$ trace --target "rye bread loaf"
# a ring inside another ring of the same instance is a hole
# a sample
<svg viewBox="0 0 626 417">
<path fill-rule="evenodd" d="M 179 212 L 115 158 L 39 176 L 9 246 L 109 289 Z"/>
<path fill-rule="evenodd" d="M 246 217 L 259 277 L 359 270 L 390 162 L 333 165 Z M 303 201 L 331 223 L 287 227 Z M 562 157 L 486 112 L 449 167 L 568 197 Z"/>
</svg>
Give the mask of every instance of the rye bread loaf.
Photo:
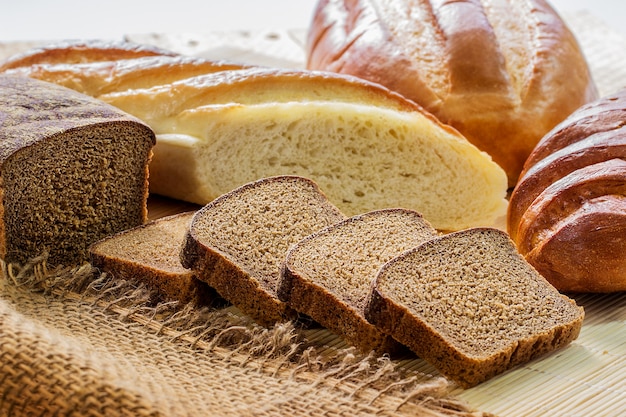
<svg viewBox="0 0 626 417">
<path fill-rule="evenodd" d="M 329 201 L 317 185 L 309 179 L 293 176 L 278 176 L 264 179 L 249 183 L 221 196 L 198 211 L 193 218 L 180 255 L 183 266 L 194 271 L 199 279 L 206 282 L 224 298 L 259 323 L 267 326 L 296 317 L 295 312 L 277 298 L 277 287 L 282 263 L 289 248 L 305 237 L 321 229 L 344 219 L 344 215 Z"/>
<path fill-rule="evenodd" d="M 393 353 L 399 350 L 397 342 L 367 321 L 364 315 L 365 302 L 371 289 L 371 284 L 379 268 L 385 263 L 401 253 L 437 236 L 436 230 L 418 213 L 402 209 L 386 209 L 362 214 L 330 226 L 305 238 L 290 249 L 284 262 L 278 287 L 278 297 L 293 309 L 310 317 L 317 322 L 339 335 L 364 352 Z"/>
<path fill-rule="evenodd" d="M 614 292 L 626 290 L 626 91 L 625 88 L 580 108 L 545 136 L 530 156 L 518 183 L 511 196 L 507 220 L 507 230 L 526 259 L 559 290 L 569 292 Z"/>
<path fill-rule="evenodd" d="M 481 0 L 464 1 L 360 0 L 319 0 L 309 30 L 307 45 L 308 68 L 355 75 L 384 85 L 421 105 L 444 123 L 454 126 L 471 142 L 491 155 L 506 171 L 510 186 L 515 185 L 525 160 L 543 135 L 583 104 L 597 98 L 597 91 L 584 56 L 574 36 L 559 15 L 543 0 L 511 0 L 496 2 Z"/>
<path fill-rule="evenodd" d="M 158 71 L 147 72 L 138 61 L 146 62 L 147 58 L 125 60 L 120 89 L 99 90 L 111 74 L 97 69 L 103 66 L 117 67 L 115 63 L 37 65 L 31 61 L 24 67 L 9 70 L 64 83 L 80 90 L 107 91 L 97 97 L 139 117 L 156 131 L 158 140 L 151 166 L 151 192 L 203 205 L 241 185 L 265 177 L 281 175 L 297 175 L 313 179 L 324 189 L 330 200 L 349 216 L 387 207 L 403 207 L 418 211 L 439 230 L 453 230 L 479 225 L 491 225 L 505 214 L 507 181 L 504 173 L 485 153 L 481 152 L 455 130 L 441 123 L 419 106 L 379 85 L 352 77 L 311 71 L 248 67 L 215 71 L 217 65 L 207 64 L 207 74 L 193 76 L 190 67 L 198 68 L 198 62 L 171 67 L 171 78 Z"/>
<path fill-rule="evenodd" d="M 365 310 L 366 318 L 436 367 L 441 373 L 464 387 L 471 387 L 524 362 L 568 344 L 578 336 L 585 312 L 572 300 L 561 294 L 521 257 L 507 234 L 497 229 L 474 228 L 445 235 L 427 242 L 395 258 L 383 266 L 376 277 Z"/>
<path fill-rule="evenodd" d="M 124 280 L 143 283 L 153 289 L 159 300 L 176 301 L 183 303 L 209 304 L 217 297 L 214 291 L 204 283 L 197 279 L 193 271 L 182 267 L 180 260 L 180 252 L 194 212 L 187 212 L 161 218 L 107 237 L 91 245 L 89 251 L 91 264 L 100 271 Z"/>
<path fill-rule="evenodd" d="M 47 251 L 50 265 L 69 265 L 87 261 L 89 245 L 106 236 L 144 223 L 147 217 L 148 165 L 155 139 L 154 133 L 147 125 L 114 107 L 72 90 L 49 83 L 28 78 L 2 75 L 0 80 L 0 256 L 8 263 L 23 263 Z"/>
</svg>

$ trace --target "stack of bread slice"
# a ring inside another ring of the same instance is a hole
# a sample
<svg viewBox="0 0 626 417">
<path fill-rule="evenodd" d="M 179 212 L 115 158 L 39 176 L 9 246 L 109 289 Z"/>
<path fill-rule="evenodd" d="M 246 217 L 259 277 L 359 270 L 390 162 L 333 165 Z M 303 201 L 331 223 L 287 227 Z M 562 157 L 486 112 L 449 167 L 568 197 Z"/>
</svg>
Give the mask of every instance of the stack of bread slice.
<svg viewBox="0 0 626 417">
<path fill-rule="evenodd" d="M 521 363 L 567 345 L 578 336 L 585 314 L 572 300 L 561 294 L 527 263 L 504 232 L 491 228 L 472 228 L 448 234 L 439 234 L 419 213 L 404 209 L 377 210 L 348 218 L 328 200 L 323 191 L 312 180 L 296 176 L 278 176 L 251 182 L 226 193 L 202 208 L 186 220 L 188 230 L 180 241 L 180 253 L 170 255 L 243 312 L 265 326 L 294 318 L 297 312 L 308 315 L 363 351 L 395 353 L 399 347 L 407 347 L 462 387 L 471 387 Z"/>
</svg>

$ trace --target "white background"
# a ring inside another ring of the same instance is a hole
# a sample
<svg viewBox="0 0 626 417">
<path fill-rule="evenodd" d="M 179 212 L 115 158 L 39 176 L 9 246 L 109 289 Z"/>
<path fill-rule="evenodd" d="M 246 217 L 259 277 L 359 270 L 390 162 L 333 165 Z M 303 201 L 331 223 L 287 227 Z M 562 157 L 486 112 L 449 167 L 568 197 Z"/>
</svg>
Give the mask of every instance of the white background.
<svg viewBox="0 0 626 417">
<path fill-rule="evenodd" d="M 163 33 L 184 33 L 201 34 L 217 30 L 300 29 L 308 27 L 316 0 L 169 0 L 104 0 L 0 0 L 0 41 L 33 40 L 88 39 L 98 38 L 107 39 L 120 39 L 126 34 Z M 626 2 L 622 0 L 552 0 L 551 4 L 559 11 L 588 10 L 626 37 Z"/>
</svg>

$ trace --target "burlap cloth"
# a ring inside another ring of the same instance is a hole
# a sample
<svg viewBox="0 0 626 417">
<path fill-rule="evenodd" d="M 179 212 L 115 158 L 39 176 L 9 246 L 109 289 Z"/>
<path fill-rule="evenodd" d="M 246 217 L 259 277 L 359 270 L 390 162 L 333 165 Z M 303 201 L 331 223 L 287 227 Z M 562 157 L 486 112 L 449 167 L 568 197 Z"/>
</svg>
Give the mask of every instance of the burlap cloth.
<svg viewBox="0 0 626 417">
<path fill-rule="evenodd" d="M 4 265 L 0 288 L 0 415 L 15 416 L 346 416 L 361 415 L 390 416 L 484 416 L 453 395 L 459 392 L 425 363 L 359 355 L 323 329 L 303 329 L 292 323 L 267 329 L 256 326 L 232 307 L 202 308 L 155 301 L 149 290 L 100 275 L 87 264 L 77 269 L 48 271 L 39 259 L 21 268 Z M 578 415 L 571 407 L 594 408 L 595 415 L 619 415 L 626 406 L 620 383 L 604 383 L 597 373 L 611 372 L 610 381 L 623 380 L 623 347 L 612 335 L 620 335 L 624 328 L 625 296 L 619 295 L 607 301 L 599 297 L 585 298 L 588 315 L 580 341 L 563 355 L 553 355 L 557 385 L 550 383 L 555 392 L 543 395 L 535 390 L 543 388 L 532 377 L 524 384 L 514 372 L 493 383 L 502 385 L 502 391 L 489 384 L 466 395 L 483 396 L 473 403 L 484 404 L 502 399 L 503 408 L 520 406 L 510 385 L 519 386 L 520 398 L 542 397 L 527 415 L 542 415 L 548 403 L 553 415 Z M 230 57 L 245 61 L 280 66 L 301 66 L 303 57 L 302 32 L 214 34 L 203 36 L 146 34 L 128 36 L 129 40 L 156 44 L 189 54 L 217 58 Z M 626 39 L 606 28 L 587 12 L 566 16 L 586 54 L 602 95 L 626 85 Z M 574 378 L 559 374 L 559 359 L 564 366 L 590 371 L 587 375 Z M 0 45 L 0 58 L 31 46 L 37 43 Z M 581 351 L 588 366 L 564 362 L 569 353 L 574 356 Z M 605 336 L 596 334 L 598 322 L 608 326 Z M 590 398 L 605 398 L 603 412 Z M 532 375 L 551 375 L 539 365 Z"/>
<path fill-rule="evenodd" d="M 404 372 L 389 358 L 358 355 L 347 347 L 330 348 L 319 343 L 311 344 L 306 335 L 320 330 L 299 328 L 291 322 L 266 329 L 255 325 L 231 307 L 201 307 L 154 301 L 149 290 L 99 274 L 87 264 L 79 268 L 48 271 L 42 263 L 36 262 L 21 268 L 4 265 L 4 277 L 0 289 L 0 413 L 12 416 L 324 416 L 360 415 L 393 416 L 479 416 L 483 413 L 469 413 L 465 404 L 448 396 L 448 385 L 444 379 L 414 370 Z"/>
</svg>

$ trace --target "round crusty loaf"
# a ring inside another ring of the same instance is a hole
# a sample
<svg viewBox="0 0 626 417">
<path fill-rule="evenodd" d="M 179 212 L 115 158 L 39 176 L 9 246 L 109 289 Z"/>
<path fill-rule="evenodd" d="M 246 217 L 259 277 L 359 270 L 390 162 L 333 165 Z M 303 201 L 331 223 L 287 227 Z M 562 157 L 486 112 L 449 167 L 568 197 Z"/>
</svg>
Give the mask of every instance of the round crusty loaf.
<svg viewBox="0 0 626 417">
<path fill-rule="evenodd" d="M 321 0 L 315 11 L 308 37 L 307 52 L 309 69 L 320 69 L 355 75 L 384 85 L 419 103 L 443 122 L 456 128 L 474 144 L 491 155 L 506 172 L 511 186 L 517 181 L 523 163 L 542 136 L 581 105 L 598 97 L 585 59 L 575 38 L 555 11 L 544 0 L 491 2 L 483 1 L 442 1 L 418 2 L 406 0 L 380 1 L 363 1 Z"/>
<path fill-rule="evenodd" d="M 591 292 L 610 292 L 626 290 L 626 125 L 626 89 L 598 100 L 579 109 L 544 137 L 530 156 L 518 183 L 511 196 L 507 220 L 509 233 L 523 255 L 554 285 L 562 291 Z"/>
</svg>

